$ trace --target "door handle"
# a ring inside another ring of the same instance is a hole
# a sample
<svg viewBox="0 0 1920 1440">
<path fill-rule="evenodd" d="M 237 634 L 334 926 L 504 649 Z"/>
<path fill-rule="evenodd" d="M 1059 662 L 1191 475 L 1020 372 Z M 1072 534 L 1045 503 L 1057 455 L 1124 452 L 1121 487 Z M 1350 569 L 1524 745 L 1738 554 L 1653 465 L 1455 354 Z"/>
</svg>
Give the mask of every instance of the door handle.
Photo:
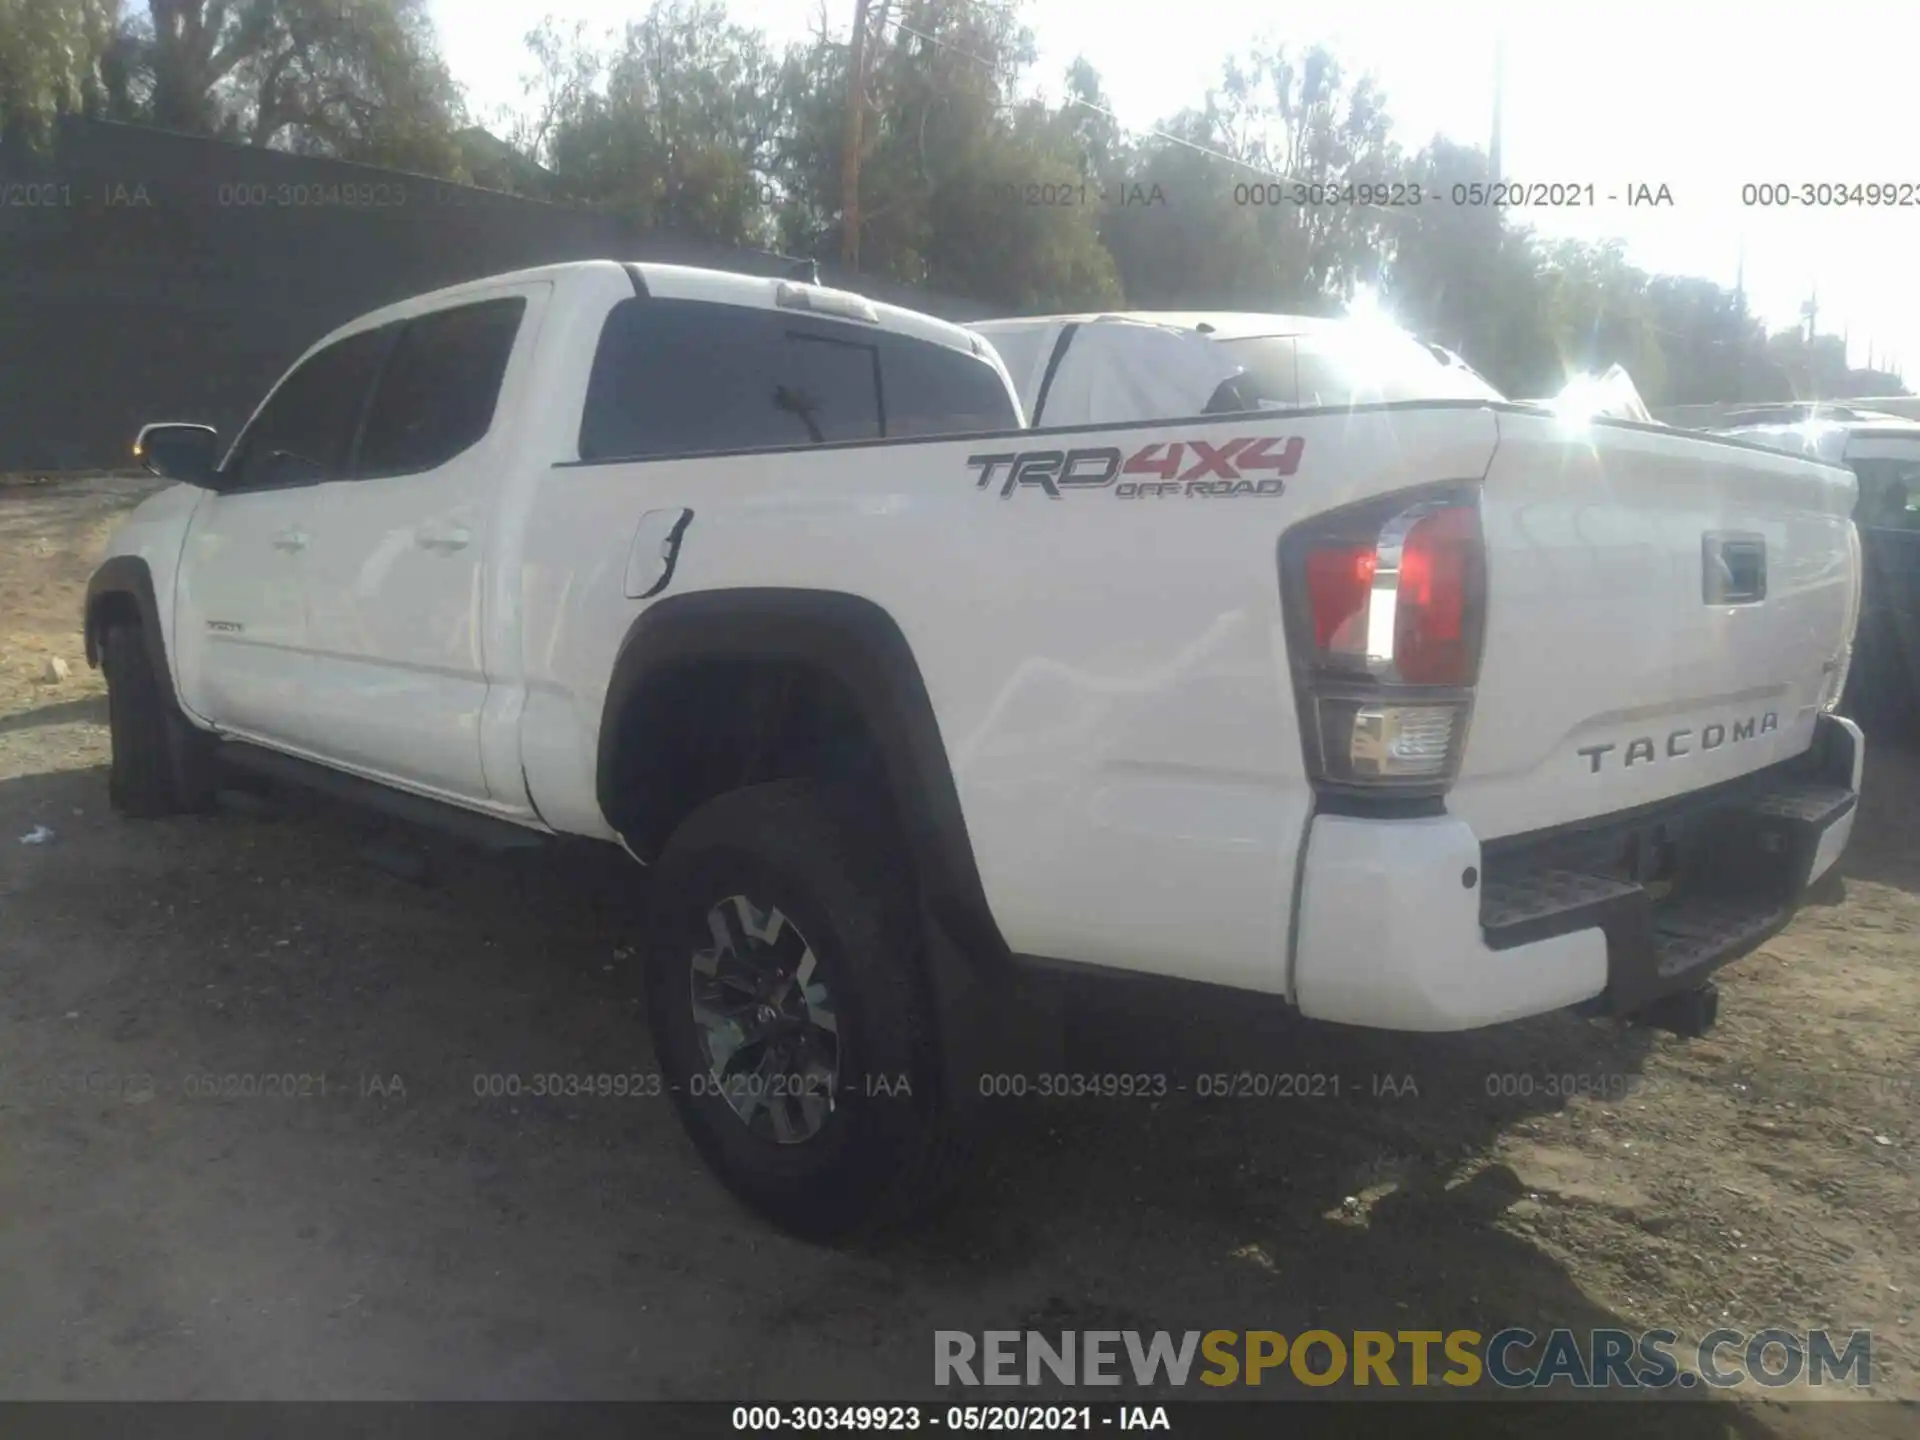
<svg viewBox="0 0 1920 1440">
<path fill-rule="evenodd" d="M 273 546 L 277 549 L 291 553 L 304 550 L 310 542 L 310 536 L 302 529 L 294 527 L 278 532 L 273 538 Z"/>
<path fill-rule="evenodd" d="M 466 547 L 472 541 L 472 532 L 464 526 L 449 525 L 424 527 L 416 533 L 417 542 L 422 548 L 449 553 Z"/>
</svg>

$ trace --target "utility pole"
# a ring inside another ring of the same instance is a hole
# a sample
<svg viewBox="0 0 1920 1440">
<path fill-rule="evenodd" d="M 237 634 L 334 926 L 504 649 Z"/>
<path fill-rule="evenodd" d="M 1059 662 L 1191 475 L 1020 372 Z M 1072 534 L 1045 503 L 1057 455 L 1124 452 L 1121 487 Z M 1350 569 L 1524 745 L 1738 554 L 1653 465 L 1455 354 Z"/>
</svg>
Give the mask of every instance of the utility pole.
<svg viewBox="0 0 1920 1440">
<path fill-rule="evenodd" d="M 842 216 L 841 265 L 848 275 L 857 274 L 859 237 L 859 173 L 863 140 L 863 117 L 866 104 L 866 73 L 868 16 L 870 0 L 856 0 L 850 44 L 848 89 L 843 137 L 841 199 Z"/>
<path fill-rule="evenodd" d="M 1472 352 L 1472 359 L 1491 373 L 1498 373 L 1502 360 L 1498 337 L 1500 327 L 1487 324 L 1470 311 L 1461 317 L 1455 348 L 1464 353 Z M 1495 40 L 1491 127 L 1488 149 L 1488 181 L 1496 187 L 1502 178 L 1503 109 L 1505 64 L 1505 38 Z M 1497 247 L 1503 225 L 1499 207 L 1489 206 L 1484 213 L 1489 235 Z M 1481 343 L 1477 346 L 1468 336 L 1476 337 Z"/>
<path fill-rule="evenodd" d="M 1489 153 L 1489 180 L 1497 185 L 1502 174 L 1502 144 L 1505 59 L 1505 43 L 1503 37 L 1495 42 L 1493 111 Z"/>
</svg>

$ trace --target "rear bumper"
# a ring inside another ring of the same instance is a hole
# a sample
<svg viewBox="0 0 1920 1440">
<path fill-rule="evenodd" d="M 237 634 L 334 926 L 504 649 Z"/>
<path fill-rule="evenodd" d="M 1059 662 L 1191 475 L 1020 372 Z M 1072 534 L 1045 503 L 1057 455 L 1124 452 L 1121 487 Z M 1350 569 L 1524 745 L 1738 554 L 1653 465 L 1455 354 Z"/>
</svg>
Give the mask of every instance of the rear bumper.
<svg viewBox="0 0 1920 1440">
<path fill-rule="evenodd" d="M 1450 816 L 1385 820 L 1316 815 L 1308 835 L 1292 974 L 1293 995 L 1302 1013 L 1319 1019 L 1390 1029 L 1433 1031 L 1468 1029 L 1573 1006 L 1618 1015 L 1703 983 L 1714 970 L 1761 945 L 1788 922 L 1810 885 L 1834 866 L 1851 835 L 1864 749 L 1859 728 L 1839 717 L 1822 716 L 1807 754 L 1731 784 L 1592 823 L 1482 844 L 1464 822 Z"/>
</svg>

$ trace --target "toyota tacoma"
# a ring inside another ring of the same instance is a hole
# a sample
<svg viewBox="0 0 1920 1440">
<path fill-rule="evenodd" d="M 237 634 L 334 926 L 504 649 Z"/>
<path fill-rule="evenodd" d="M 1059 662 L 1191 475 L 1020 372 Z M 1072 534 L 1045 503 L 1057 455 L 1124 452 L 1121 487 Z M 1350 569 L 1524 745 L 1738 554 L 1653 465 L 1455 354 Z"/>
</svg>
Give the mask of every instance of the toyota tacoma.
<svg viewBox="0 0 1920 1440">
<path fill-rule="evenodd" d="M 640 960 L 659 1070 L 698 1149 L 735 1193 L 794 1231 L 823 1236 L 901 1221 L 943 1190 L 964 1150 L 984 1067 L 1022 1017 L 1006 989 L 1045 961 L 1236 988 L 1323 1020 L 1406 1031 L 1460 1031 L 1560 1010 L 1699 1020 L 1711 973 L 1772 935 L 1846 845 L 1861 777 L 1861 733 L 1836 714 L 1860 597 L 1852 474 L 1820 460 L 1625 422 L 1573 422 L 1456 388 L 1443 395 L 1035 430 L 995 350 L 965 329 L 813 284 L 596 260 L 515 273 L 411 299 L 350 322 L 297 359 L 229 445 L 200 424 L 147 425 L 135 452 L 171 485 L 133 511 L 87 590 L 84 642 L 109 685 L 112 802 L 137 818 L 204 808 L 227 766 L 316 785 L 503 845 L 577 836 L 619 847 L 651 872 Z"/>
</svg>

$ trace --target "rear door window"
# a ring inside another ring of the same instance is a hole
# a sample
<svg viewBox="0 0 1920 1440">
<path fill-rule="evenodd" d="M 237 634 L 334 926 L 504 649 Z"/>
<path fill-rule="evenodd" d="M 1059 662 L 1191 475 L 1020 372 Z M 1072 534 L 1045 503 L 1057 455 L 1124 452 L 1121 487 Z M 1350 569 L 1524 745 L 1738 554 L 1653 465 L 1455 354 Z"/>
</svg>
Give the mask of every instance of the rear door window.
<svg viewBox="0 0 1920 1440">
<path fill-rule="evenodd" d="M 635 297 L 614 307 L 603 329 L 588 386 L 579 443 L 581 459 L 643 458 L 798 446 L 878 438 L 882 434 L 879 336 L 869 330 L 754 308 L 694 301 Z"/>
<path fill-rule="evenodd" d="M 881 336 L 884 433 L 888 436 L 925 436 L 1019 429 L 1020 419 L 1002 376 L 988 361 L 970 353 L 905 336 Z"/>
<path fill-rule="evenodd" d="M 1221 385 L 1204 411 L 1209 414 L 1256 410 L 1276 406 L 1291 407 L 1301 403 L 1296 340 L 1290 336 L 1265 336 L 1217 342 L 1230 361 L 1243 367 L 1239 375 Z"/>
<path fill-rule="evenodd" d="M 455 307 L 407 320 L 381 375 L 369 412 L 355 467 L 360 476 L 400 475 L 433 469 L 445 464 L 483 439 L 490 429 L 509 358 L 526 305 L 525 298 L 516 296 Z"/>
</svg>

